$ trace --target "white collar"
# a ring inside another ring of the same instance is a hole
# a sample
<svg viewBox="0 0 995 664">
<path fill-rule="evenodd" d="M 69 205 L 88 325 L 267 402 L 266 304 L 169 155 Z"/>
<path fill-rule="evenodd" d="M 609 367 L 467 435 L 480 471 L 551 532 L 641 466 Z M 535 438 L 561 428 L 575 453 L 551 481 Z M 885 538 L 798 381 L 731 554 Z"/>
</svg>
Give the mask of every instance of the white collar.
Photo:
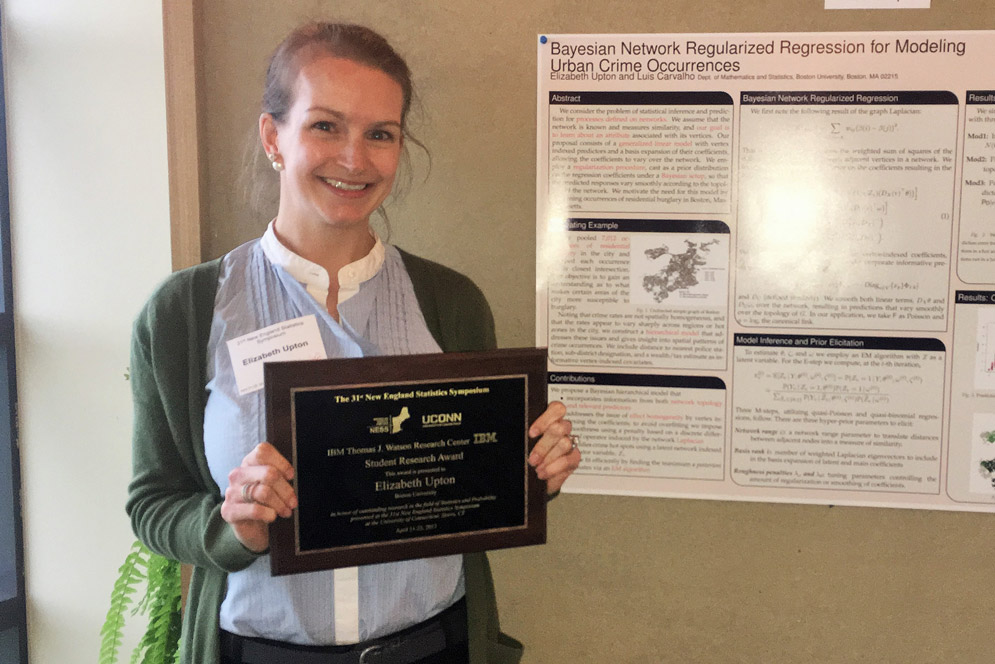
<svg viewBox="0 0 995 664">
<path fill-rule="evenodd" d="M 329 279 L 327 271 L 323 267 L 296 254 L 283 244 L 277 237 L 274 230 L 274 220 L 269 223 L 260 243 L 265 256 L 272 263 L 281 267 L 293 278 L 304 285 L 308 293 L 324 307 L 328 296 Z M 339 289 L 337 301 L 341 304 L 357 293 L 361 284 L 376 275 L 383 265 L 385 257 L 385 248 L 374 229 L 369 230 L 376 243 L 369 253 L 358 260 L 344 266 L 338 272 Z"/>
</svg>

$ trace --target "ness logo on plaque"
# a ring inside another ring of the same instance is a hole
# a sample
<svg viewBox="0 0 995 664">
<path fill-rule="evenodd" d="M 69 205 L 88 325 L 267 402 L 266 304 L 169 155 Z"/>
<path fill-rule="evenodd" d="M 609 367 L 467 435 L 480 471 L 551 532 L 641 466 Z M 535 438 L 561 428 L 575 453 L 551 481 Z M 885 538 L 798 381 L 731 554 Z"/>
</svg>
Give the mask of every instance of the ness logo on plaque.
<svg viewBox="0 0 995 664">
<path fill-rule="evenodd" d="M 532 444 L 527 428 L 546 408 L 546 351 L 542 349 L 513 349 L 478 352 L 268 363 L 264 367 L 268 440 L 293 464 L 298 507 L 290 519 L 279 519 L 270 526 L 271 572 L 276 575 L 533 544 L 545 543 L 545 487 L 526 463 Z"/>
</svg>

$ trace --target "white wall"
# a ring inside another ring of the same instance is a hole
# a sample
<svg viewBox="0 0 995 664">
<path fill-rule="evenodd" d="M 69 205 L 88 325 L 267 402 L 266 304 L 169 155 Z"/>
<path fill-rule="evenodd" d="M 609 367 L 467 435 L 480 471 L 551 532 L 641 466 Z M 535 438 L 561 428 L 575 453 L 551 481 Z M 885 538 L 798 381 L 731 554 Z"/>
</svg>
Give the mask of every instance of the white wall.
<svg viewBox="0 0 995 664">
<path fill-rule="evenodd" d="M 154 285 L 169 272 L 168 202 L 161 14 L 160 2 L 143 0 L 1 0 L 5 33 L 13 259 L 30 660 L 39 663 L 96 661 L 100 629 L 114 577 L 133 539 L 123 508 L 130 471 L 130 395 L 126 377 L 131 320 Z"/>
</svg>

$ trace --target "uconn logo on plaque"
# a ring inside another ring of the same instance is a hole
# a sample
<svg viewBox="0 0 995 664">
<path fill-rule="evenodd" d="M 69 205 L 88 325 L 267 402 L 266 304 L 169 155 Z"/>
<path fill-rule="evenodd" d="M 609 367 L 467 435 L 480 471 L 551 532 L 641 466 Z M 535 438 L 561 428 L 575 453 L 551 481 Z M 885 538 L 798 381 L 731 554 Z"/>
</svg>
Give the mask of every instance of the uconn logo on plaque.
<svg viewBox="0 0 995 664">
<path fill-rule="evenodd" d="M 421 421 L 423 428 L 428 428 L 446 426 L 457 426 L 462 424 L 462 413 L 458 412 L 450 413 L 439 413 L 423 415 Z"/>
</svg>

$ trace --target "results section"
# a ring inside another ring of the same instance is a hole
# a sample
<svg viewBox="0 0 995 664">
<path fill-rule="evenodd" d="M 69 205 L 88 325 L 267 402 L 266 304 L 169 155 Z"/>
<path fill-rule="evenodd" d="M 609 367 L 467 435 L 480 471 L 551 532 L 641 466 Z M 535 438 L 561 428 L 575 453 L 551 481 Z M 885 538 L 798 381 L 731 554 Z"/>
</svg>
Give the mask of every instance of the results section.
<svg viewBox="0 0 995 664">
<path fill-rule="evenodd" d="M 995 90 L 969 90 L 966 95 L 963 169 L 961 181 L 962 190 L 960 220 L 961 229 L 958 268 L 961 279 L 967 283 L 995 283 L 995 226 L 991 223 L 995 212 Z"/>
</svg>

